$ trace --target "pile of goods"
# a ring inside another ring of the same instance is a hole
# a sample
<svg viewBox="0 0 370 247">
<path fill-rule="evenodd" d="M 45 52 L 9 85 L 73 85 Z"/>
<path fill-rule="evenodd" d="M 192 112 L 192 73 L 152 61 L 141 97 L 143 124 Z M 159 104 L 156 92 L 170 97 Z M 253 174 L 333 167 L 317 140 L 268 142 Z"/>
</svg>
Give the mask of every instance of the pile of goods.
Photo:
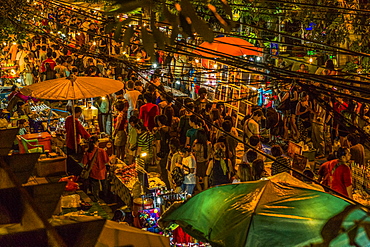
<svg viewBox="0 0 370 247">
<path fill-rule="evenodd" d="M 116 168 L 115 173 L 119 178 L 128 188 L 132 188 L 135 183 L 136 183 L 137 179 L 137 172 L 135 168 L 135 164 L 127 166 L 126 166 L 117 169 Z"/>
<path fill-rule="evenodd" d="M 149 177 L 148 181 L 149 183 L 149 188 L 150 190 L 154 189 L 158 189 L 159 188 L 167 186 L 165 184 L 160 178 L 156 177 Z"/>
</svg>

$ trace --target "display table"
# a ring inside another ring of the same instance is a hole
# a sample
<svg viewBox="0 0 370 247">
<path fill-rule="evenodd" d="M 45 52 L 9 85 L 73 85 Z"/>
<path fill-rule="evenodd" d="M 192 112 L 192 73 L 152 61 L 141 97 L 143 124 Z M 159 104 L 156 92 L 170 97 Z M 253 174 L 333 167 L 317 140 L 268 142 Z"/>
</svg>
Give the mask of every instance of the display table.
<svg viewBox="0 0 370 247">
<path fill-rule="evenodd" d="M 134 165 L 126 166 L 124 165 L 123 167 L 115 169 L 114 174 L 112 177 L 112 184 L 111 191 L 121 198 L 122 201 L 128 206 L 132 206 L 132 197 L 136 198 L 142 196 L 142 190 L 141 181 L 145 181 L 145 178 L 138 177 L 137 169 L 143 172 L 143 170 L 140 166 L 136 168 L 136 164 L 132 164 Z M 159 174 L 155 173 L 149 173 L 147 177 L 148 181 L 147 180 L 148 184 L 149 190 L 157 189 L 165 187 L 164 182 L 159 179 Z M 140 172 L 139 174 L 144 174 Z"/>
<path fill-rule="evenodd" d="M 111 191 L 119 197 L 126 205 L 130 207 L 132 204 L 132 191 L 133 187 L 131 187 L 129 188 L 127 183 L 123 182 L 122 177 L 116 174 L 115 174 L 112 179 L 112 184 Z"/>
<path fill-rule="evenodd" d="M 36 139 L 38 140 L 38 145 L 43 145 L 44 147 L 44 152 L 51 152 L 51 138 L 52 136 L 47 132 L 40 132 L 42 133 L 37 133 L 27 134 L 19 136 L 17 136 L 17 138 L 19 142 L 19 150 L 20 154 L 22 154 L 26 153 L 26 150 L 22 143 L 21 137 L 22 137 L 27 140 L 31 140 Z M 28 145 L 28 148 L 32 148 L 32 147 Z"/>
</svg>

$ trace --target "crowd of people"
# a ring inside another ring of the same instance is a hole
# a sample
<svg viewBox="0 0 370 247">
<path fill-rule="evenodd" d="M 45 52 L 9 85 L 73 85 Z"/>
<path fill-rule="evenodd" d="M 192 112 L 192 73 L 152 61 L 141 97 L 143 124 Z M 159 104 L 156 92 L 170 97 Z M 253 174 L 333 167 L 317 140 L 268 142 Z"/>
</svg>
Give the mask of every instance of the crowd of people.
<svg viewBox="0 0 370 247">
<path fill-rule="evenodd" d="M 253 106 L 251 113 L 244 118 L 242 135 L 235 129 L 237 116 L 227 112 L 223 103 L 213 103 L 207 99 L 208 91 L 204 88 L 198 88 L 198 97 L 195 101 L 190 98 L 174 98 L 170 92 L 165 93 L 160 76 L 154 75 L 148 84 L 133 70 L 117 66 L 113 70 L 111 65 L 93 57 L 82 56 L 36 35 L 31 42 L 20 45 L 13 44 L 8 52 L 15 60 L 23 74 L 24 85 L 28 85 L 42 81 L 72 75 L 101 76 L 121 80 L 125 88 L 113 95 L 107 95 L 96 100 L 96 105 L 99 110 L 99 131 L 112 135 L 115 152 L 118 158 L 130 164 L 137 161 L 145 166 L 156 165 L 166 186 L 177 191 L 186 191 L 190 194 L 216 185 L 238 181 L 250 181 L 289 170 L 291 162 L 284 155 L 286 149 L 284 143 L 291 141 L 299 142 L 303 145 L 311 143 L 316 150 L 316 159 L 322 159 L 333 153 L 338 147 L 349 148 L 362 155 L 351 158 L 359 165 L 365 165 L 365 157 L 362 135 L 346 138 L 349 134 L 357 131 L 358 135 L 368 125 L 369 107 L 366 103 L 358 103 L 348 90 L 344 92 L 349 97 L 339 97 L 329 93 L 325 95 L 317 90 L 326 87 L 305 82 L 291 83 L 287 82 L 281 83 L 273 90 L 273 103 L 268 105 Z M 66 143 L 68 154 L 76 153 L 72 125 L 72 117 L 68 117 L 66 121 L 67 138 Z M 262 142 L 271 144 L 271 153 L 276 159 L 271 168 L 271 174 L 267 174 L 264 165 L 266 158 L 263 153 Z M 241 139 L 252 148 L 246 147 L 241 159 L 242 163 L 237 163 L 236 148 Z M 15 86 L 10 98 L 15 95 L 23 102 L 31 100 L 19 92 Z M 11 109 L 22 115 L 25 110 L 24 103 L 18 103 Z M 81 125 L 77 132 L 85 139 L 90 137 Z M 77 117 L 82 112 L 81 108 L 75 108 Z M 269 130 L 270 135 L 266 138 L 263 131 Z M 18 52 L 13 54 L 13 46 L 17 46 Z"/>
<path fill-rule="evenodd" d="M 252 107 L 252 111 L 243 120 L 241 133 L 235 128 L 238 116 L 227 111 L 223 103 L 213 103 L 207 99 L 208 89 L 197 86 L 197 97 L 176 98 L 169 92 L 165 93 L 161 76 L 154 75 L 147 84 L 133 69 L 89 54 L 105 53 L 111 55 L 127 53 L 139 62 L 145 62 L 150 58 L 138 44 L 138 37 L 133 37 L 129 45 L 124 49 L 122 43 L 116 42 L 110 37 L 104 38 L 105 33 L 99 21 L 82 17 L 70 10 L 55 8 L 47 17 L 34 25 L 49 30 L 49 34 L 58 32 L 69 35 L 70 46 L 63 38 L 58 39 L 63 45 L 44 36 L 33 35 L 31 41 L 20 44 L 10 42 L 3 46 L 2 52 L 5 57 L 16 64 L 21 75 L 21 84 L 25 86 L 42 81 L 74 75 L 94 77 L 98 76 L 120 80 L 124 85 L 124 89 L 112 95 L 107 95 L 96 100 L 96 105 L 99 111 L 99 130 L 112 136 L 116 156 L 130 165 L 136 161 L 146 169 L 155 165 L 167 187 L 177 191 L 185 191 L 191 194 L 219 184 L 257 180 L 286 171 L 290 172 L 291 161 L 286 157 L 286 145 L 288 141 L 301 142 L 302 145 L 311 144 L 316 151 L 315 155 L 317 159 L 323 159 L 337 153 L 338 162 L 329 162 L 320 171 L 320 176 L 329 187 L 339 179 L 338 172 L 351 173 L 339 165 L 348 163 L 348 153 L 352 154 L 352 160 L 359 165 L 365 165 L 364 132 L 369 125 L 369 105 L 356 100 L 355 94 L 346 89 L 341 91 L 343 96 L 335 95 L 336 88 L 307 81 L 302 75 L 296 82 L 290 80 L 278 83 L 267 100 L 261 100 L 262 104 Z M 66 119 L 66 145 L 68 154 L 77 153 L 73 131 L 73 120 L 71 116 Z M 21 94 L 15 86 L 10 98 L 17 96 L 20 100 L 9 111 L 28 116 L 25 104 L 30 99 Z M 89 155 L 86 160 L 92 160 L 96 142 L 79 123 L 76 119 L 77 135 L 90 140 Z M 276 160 L 272 165 L 270 175 L 265 168 L 266 157 L 262 143 L 271 145 L 271 154 Z M 179 55 L 158 53 L 156 58 L 159 65 L 171 64 L 172 59 L 180 61 Z M 332 60 L 328 60 L 322 74 L 330 76 L 336 74 Z M 237 158 L 237 146 L 242 140 L 246 143 L 243 154 Z M 97 162 L 108 162 L 105 152 L 98 152 Z M 105 180 L 104 172 L 100 171 L 92 177 L 97 180 Z M 181 73 L 175 70 L 167 73 L 177 77 L 184 77 L 182 65 Z M 309 72 L 303 63 L 297 72 L 304 74 Z M 77 106 L 75 111 L 77 119 L 83 111 Z M 350 179 L 338 182 L 348 188 Z M 20 123 L 24 133 L 25 120 Z M 340 193 L 350 196 L 343 188 Z M 72 30 L 65 30 L 66 22 Z M 284 67 L 283 61 L 279 61 L 278 66 Z M 265 129 L 269 131 L 269 136 L 264 134 Z M 103 34 L 98 39 L 94 34 Z M 334 181 L 326 177 L 332 175 Z M 41 5 L 36 7 L 45 9 Z"/>
</svg>

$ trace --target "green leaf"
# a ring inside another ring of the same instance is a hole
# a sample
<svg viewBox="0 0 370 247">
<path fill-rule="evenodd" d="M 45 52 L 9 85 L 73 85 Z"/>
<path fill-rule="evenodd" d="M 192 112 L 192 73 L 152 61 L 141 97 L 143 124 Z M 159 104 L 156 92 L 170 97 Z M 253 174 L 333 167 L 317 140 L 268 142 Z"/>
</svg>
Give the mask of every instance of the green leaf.
<svg viewBox="0 0 370 247">
<path fill-rule="evenodd" d="M 193 38 L 192 26 L 187 22 L 186 17 L 182 14 L 180 13 L 179 15 L 180 25 L 182 29 L 186 35 L 191 37 Z M 187 38 L 186 36 L 185 38 Z"/>
<path fill-rule="evenodd" d="M 356 243 L 355 238 L 356 240 L 356 238 L 359 226 L 356 226 L 349 231 L 348 232 L 347 234 L 349 238 L 350 244 L 351 245 L 358 247 L 360 246 Z"/>
<path fill-rule="evenodd" d="M 171 13 L 165 5 L 163 7 L 163 12 L 165 16 L 166 19 L 170 22 L 172 26 L 177 26 L 178 22 L 177 20 L 177 16 L 176 15 Z"/>
<path fill-rule="evenodd" d="M 362 224 L 361 224 L 364 228 L 368 239 L 370 240 L 370 223 L 362 222 Z"/>
<path fill-rule="evenodd" d="M 198 17 L 194 9 L 189 0 L 181 0 L 181 10 L 184 15 L 190 18 L 192 22 L 192 26 L 199 35 L 202 36 L 205 41 L 212 43 L 214 39 L 214 34 L 212 30 L 210 28 L 203 20 Z"/>
<path fill-rule="evenodd" d="M 119 42 L 121 37 L 122 31 L 122 22 L 118 22 L 114 33 L 114 40 L 117 42 Z"/>
<path fill-rule="evenodd" d="M 142 28 L 141 32 L 144 49 L 148 54 L 150 56 L 151 60 L 155 59 L 154 43 L 153 36 L 147 31 L 145 27 L 142 27 Z"/>
<path fill-rule="evenodd" d="M 228 0 L 220 0 L 223 8 L 226 14 L 229 15 L 229 18 L 232 18 L 233 14 L 232 16 L 232 10 L 227 1 Z"/>
<path fill-rule="evenodd" d="M 124 41 L 123 48 L 125 48 L 130 42 L 130 40 L 134 33 L 134 30 L 132 26 L 130 27 L 128 27 L 125 32 L 123 38 L 123 43 Z"/>
<path fill-rule="evenodd" d="M 322 229 L 321 232 L 322 237 L 324 241 L 324 246 L 329 246 L 330 242 L 339 235 L 342 230 L 342 224 L 344 220 L 348 215 L 348 214 L 359 206 L 355 205 L 348 205 L 343 211 L 329 219 Z"/>
<path fill-rule="evenodd" d="M 179 30 L 177 26 L 173 26 L 172 29 L 171 35 L 170 42 L 171 45 L 175 45 L 175 40 L 177 39 L 179 32 Z"/>
<path fill-rule="evenodd" d="M 119 0 L 121 1 L 117 1 L 117 4 L 120 4 L 119 8 L 115 8 L 115 9 L 109 11 L 108 13 L 126 13 L 137 9 L 140 8 L 148 6 L 152 3 L 151 2 L 150 0 L 138 0 L 130 1 L 128 2 L 124 0 Z"/>
<path fill-rule="evenodd" d="M 153 11 L 151 14 L 151 27 L 153 35 L 154 38 L 157 43 L 159 49 L 164 50 L 165 48 L 165 42 L 164 33 L 163 33 L 156 27 L 155 22 L 155 14 Z"/>
<path fill-rule="evenodd" d="M 118 22 L 110 22 L 106 25 L 105 29 L 105 33 L 107 34 L 111 33 L 114 27 L 117 23 Z"/>
</svg>

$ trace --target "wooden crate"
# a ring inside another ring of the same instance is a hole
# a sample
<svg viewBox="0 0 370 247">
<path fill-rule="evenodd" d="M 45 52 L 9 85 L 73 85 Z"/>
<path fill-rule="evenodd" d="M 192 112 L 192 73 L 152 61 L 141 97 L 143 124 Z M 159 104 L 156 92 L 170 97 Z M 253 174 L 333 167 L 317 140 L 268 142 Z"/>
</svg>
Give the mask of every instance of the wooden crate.
<svg viewBox="0 0 370 247">
<path fill-rule="evenodd" d="M 49 158 L 39 159 L 37 163 L 36 164 L 36 176 L 40 177 L 44 177 L 53 175 L 57 174 L 66 173 L 66 161 L 67 157 L 61 150 L 59 151 L 62 155 L 55 158 Z"/>
</svg>

